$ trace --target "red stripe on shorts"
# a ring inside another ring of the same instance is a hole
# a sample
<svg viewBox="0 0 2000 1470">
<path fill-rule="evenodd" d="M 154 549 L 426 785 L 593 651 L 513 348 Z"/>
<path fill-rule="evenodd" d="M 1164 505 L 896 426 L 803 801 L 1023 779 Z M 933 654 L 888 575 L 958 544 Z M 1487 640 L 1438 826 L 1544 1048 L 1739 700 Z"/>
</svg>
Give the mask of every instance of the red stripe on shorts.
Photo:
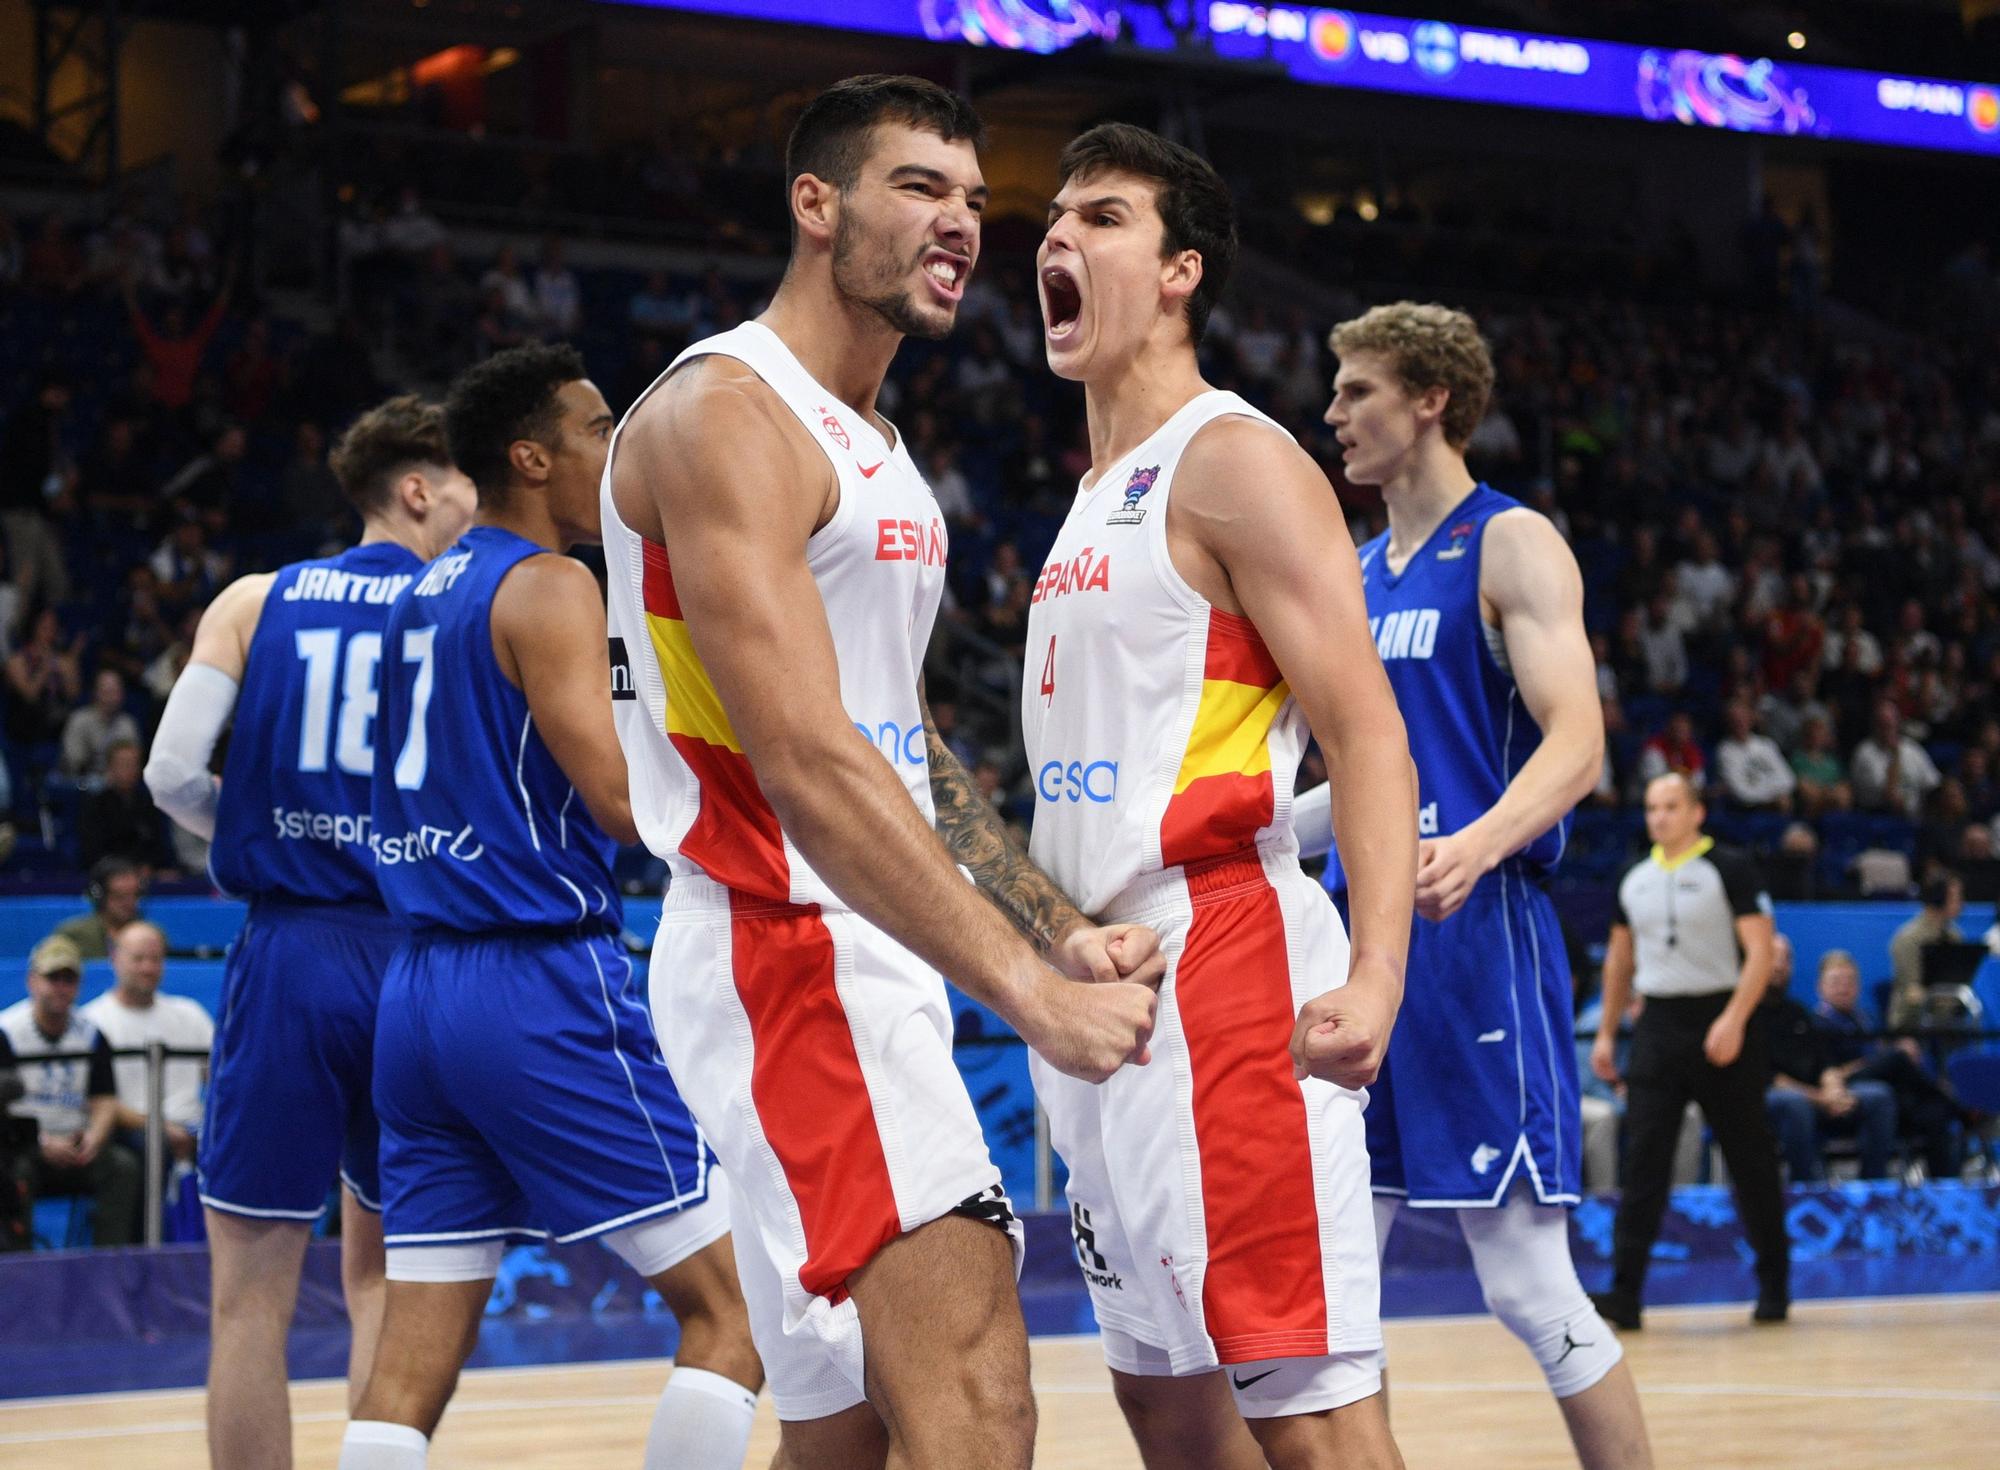
<svg viewBox="0 0 2000 1470">
<path fill-rule="evenodd" d="M 1288 1052 L 1295 1021 L 1284 921 L 1278 895 L 1253 859 L 1194 869 L 1188 874 L 1193 920 L 1176 972 L 1175 989 L 1193 1079 L 1193 1110 L 1208 1254 L 1202 1297 L 1206 1327 L 1222 1363 L 1327 1353 L 1329 1330 L 1314 1174 L 1305 1107 Z"/>
<path fill-rule="evenodd" d="M 837 1302 L 845 1298 L 847 1279 L 901 1232 L 900 1219 L 871 1101 L 845 1010 L 836 987 L 834 942 L 817 907 L 783 904 L 732 893 L 732 961 L 736 988 L 748 1017 L 753 1041 L 752 1097 L 763 1133 L 777 1155 L 799 1211 L 806 1240 L 806 1259 L 799 1274 L 805 1290 Z"/>
</svg>

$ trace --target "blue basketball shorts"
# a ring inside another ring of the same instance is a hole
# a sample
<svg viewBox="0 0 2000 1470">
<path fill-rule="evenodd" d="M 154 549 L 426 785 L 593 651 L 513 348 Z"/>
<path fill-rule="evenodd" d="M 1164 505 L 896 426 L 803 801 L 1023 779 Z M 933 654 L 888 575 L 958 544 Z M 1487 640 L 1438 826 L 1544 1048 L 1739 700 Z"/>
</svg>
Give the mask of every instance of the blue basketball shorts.
<svg viewBox="0 0 2000 1470">
<path fill-rule="evenodd" d="M 375 1052 L 375 1099 L 382 1126 L 381 1170 L 386 1244 L 393 1249 L 503 1239 L 579 1240 L 694 1207 L 708 1199 L 714 1159 L 664 1064 L 646 1001 L 646 979 L 611 934 L 553 930 L 414 937 L 398 951 L 385 978 Z"/>
<path fill-rule="evenodd" d="M 365 1207 L 379 1211 L 378 1130 L 371 1094 L 377 1008 L 383 977 L 406 931 L 381 908 L 257 900 L 227 957 L 198 1162 L 200 1195 L 206 1206 L 253 1218 L 313 1220 L 323 1212 L 336 1175 Z"/>
<path fill-rule="evenodd" d="M 1581 1127 L 1570 968 L 1558 919 L 1548 895 L 1509 862 L 1479 881 L 1464 907 L 1441 923 L 1415 919 L 1401 1009 L 1381 1074 L 1372 1087 L 1365 1119 L 1374 1191 L 1422 1207 L 1484 1207 L 1502 1204 L 1515 1178 L 1525 1172 L 1540 1204 L 1575 1204 L 1581 1194 Z"/>
</svg>

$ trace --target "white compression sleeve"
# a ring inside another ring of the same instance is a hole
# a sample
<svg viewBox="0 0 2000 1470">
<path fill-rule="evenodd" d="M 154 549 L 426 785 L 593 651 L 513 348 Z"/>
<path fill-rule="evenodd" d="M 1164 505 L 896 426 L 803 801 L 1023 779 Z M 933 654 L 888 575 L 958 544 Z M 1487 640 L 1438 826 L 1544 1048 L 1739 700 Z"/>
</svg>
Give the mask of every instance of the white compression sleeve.
<svg viewBox="0 0 2000 1470">
<path fill-rule="evenodd" d="M 213 839 L 219 788 L 208 767 L 216 745 L 233 711 L 239 692 L 238 681 L 210 665 L 190 662 L 175 683 L 162 716 L 143 777 L 158 807 L 185 829 L 204 839 Z"/>
<path fill-rule="evenodd" d="M 1292 822 L 1302 858 L 1319 857 L 1329 852 L 1333 844 L 1330 783 L 1324 783 L 1294 797 L 1292 809 Z"/>
<path fill-rule="evenodd" d="M 740 1470 L 747 1452 L 756 1411 L 757 1394 L 727 1378 L 703 1369 L 674 1368 L 656 1409 L 642 1462 L 646 1470 Z"/>
<path fill-rule="evenodd" d="M 1531 1350 L 1557 1399 L 1568 1398 L 1595 1385 L 1622 1359 L 1622 1348 L 1610 1327 L 1602 1320 L 1580 1284 L 1570 1254 L 1567 1210 L 1538 1204 L 1522 1189 L 1497 1208 L 1461 1208 L 1456 1213 L 1489 1309 Z"/>
</svg>

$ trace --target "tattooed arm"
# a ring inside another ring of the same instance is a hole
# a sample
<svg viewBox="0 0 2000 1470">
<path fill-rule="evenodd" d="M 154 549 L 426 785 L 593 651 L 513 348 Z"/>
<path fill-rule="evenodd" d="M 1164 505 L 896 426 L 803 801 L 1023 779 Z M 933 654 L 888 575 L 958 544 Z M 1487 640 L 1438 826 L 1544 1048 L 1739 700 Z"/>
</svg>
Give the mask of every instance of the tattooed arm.
<svg viewBox="0 0 2000 1470">
<path fill-rule="evenodd" d="M 1164 974 L 1165 959 L 1158 951 L 1158 936 L 1141 925 L 1095 925 L 1019 847 L 997 812 L 938 733 L 927 702 L 920 692 L 936 830 L 955 860 L 970 873 L 979 890 L 1055 968 L 1075 979 L 1102 981 L 1127 979 L 1150 984 Z"/>
<path fill-rule="evenodd" d="M 926 699 L 922 706 L 936 829 L 956 861 L 970 873 L 980 890 L 1042 955 L 1048 955 L 1062 935 L 1088 921 L 1062 891 L 1020 850 L 999 814 L 937 732 Z"/>
</svg>

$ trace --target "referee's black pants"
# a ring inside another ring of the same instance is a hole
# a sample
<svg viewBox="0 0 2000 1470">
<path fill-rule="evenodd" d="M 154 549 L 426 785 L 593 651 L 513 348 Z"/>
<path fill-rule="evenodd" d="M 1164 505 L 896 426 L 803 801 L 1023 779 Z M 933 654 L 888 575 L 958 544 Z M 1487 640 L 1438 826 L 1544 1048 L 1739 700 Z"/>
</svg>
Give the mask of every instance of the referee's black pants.
<svg viewBox="0 0 2000 1470">
<path fill-rule="evenodd" d="M 1688 1100 L 1697 1103 L 1724 1156 L 1740 1218 L 1755 1254 L 1760 1297 L 1788 1297 L 1789 1260 L 1778 1152 L 1766 1115 L 1765 1096 L 1769 1070 L 1760 1026 L 1751 1020 L 1739 1058 L 1728 1067 L 1716 1068 L 1703 1053 L 1707 1031 L 1728 1002 L 1727 992 L 1694 997 L 1648 998 L 1636 1024 L 1627 1071 L 1626 1138 L 1622 1192 L 1614 1227 L 1614 1292 L 1636 1303 L 1641 1300 L 1646 1272 L 1670 1191 L 1675 1149 Z"/>
</svg>

